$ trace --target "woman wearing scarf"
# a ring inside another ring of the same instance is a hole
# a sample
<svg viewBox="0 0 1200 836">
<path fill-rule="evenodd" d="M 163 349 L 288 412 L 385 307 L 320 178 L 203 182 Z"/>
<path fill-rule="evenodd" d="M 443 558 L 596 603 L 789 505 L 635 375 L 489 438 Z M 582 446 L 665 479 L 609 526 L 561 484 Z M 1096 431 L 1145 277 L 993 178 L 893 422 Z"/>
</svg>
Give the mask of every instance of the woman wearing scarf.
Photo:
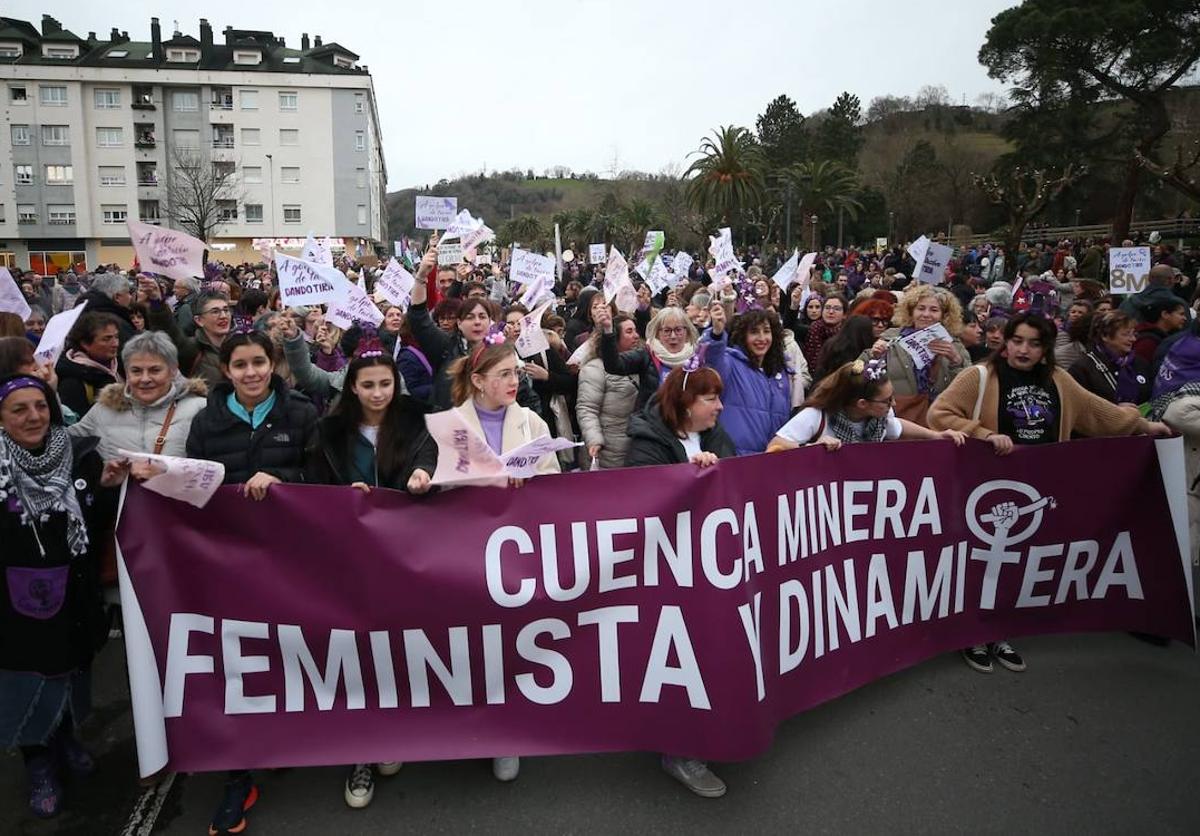
<svg viewBox="0 0 1200 836">
<path fill-rule="evenodd" d="M 103 313 L 85 313 L 77 321 L 66 339 L 66 350 L 57 363 L 58 394 L 64 404 L 80 417 L 86 414 L 103 388 L 114 382 L 122 383 L 117 358 L 120 342 L 120 324 L 114 315 Z"/>
<path fill-rule="evenodd" d="M 0 597 L 0 737 L 6 747 L 20 747 L 30 780 L 29 806 L 34 815 L 45 818 L 58 814 L 62 801 L 61 768 L 82 776 L 94 770 L 94 762 L 73 735 L 90 710 L 90 662 L 107 634 L 96 573 L 94 532 L 107 528 L 115 515 L 115 492 L 108 490 L 122 481 L 128 466 L 102 462 L 93 439 L 69 439 L 55 396 L 43 380 L 22 374 L 0 378 L 0 562 L 4 567 Z"/>
<path fill-rule="evenodd" d="M 1111 311 L 1094 318 L 1091 333 L 1090 348 L 1069 367 L 1068 373 L 1082 386 L 1090 392 L 1112 403 L 1135 406 L 1149 400 L 1152 383 L 1149 364 L 1132 351 L 1136 336 L 1136 325 L 1130 317 L 1118 311 Z"/>
<path fill-rule="evenodd" d="M 949 291 L 926 284 L 916 284 L 907 289 L 895 309 L 894 320 L 899 327 L 888 330 L 861 359 L 886 357 L 888 377 L 894 386 L 897 414 L 915 423 L 927 425 L 926 418 L 930 403 L 949 386 L 954 377 L 971 363 L 969 354 L 958 338 L 962 328 L 962 313 L 958 301 Z M 933 340 L 927 344 L 935 358 L 931 364 L 918 368 L 911 354 L 900 344 L 899 339 L 939 323 L 950 333 L 951 340 Z"/>
<path fill-rule="evenodd" d="M 699 336 L 695 328 L 682 309 L 675 307 L 668 307 L 661 310 L 647 325 L 645 345 L 623 352 L 617 351 L 618 337 L 613 328 L 611 313 L 598 313 L 597 326 L 601 329 L 600 354 L 606 373 L 614 375 L 638 375 L 638 394 L 635 411 L 640 411 L 655 393 L 671 371 L 694 356 Z"/>
<path fill-rule="evenodd" d="M 846 304 L 841 296 L 832 295 L 824 300 L 820 319 L 811 322 L 803 344 L 803 351 L 810 370 L 819 370 L 822 350 L 826 342 L 832 338 L 840 329 L 844 321 Z"/>
<path fill-rule="evenodd" d="M 948 439 L 961 446 L 965 441 L 965 434 L 954 430 L 936 431 L 896 416 L 894 410 L 894 389 L 887 377 L 886 361 L 881 358 L 867 362 L 856 360 L 842 365 L 834 370 L 817 386 L 800 411 L 779 430 L 767 448 L 767 452 L 776 452 L 806 445 L 818 444 L 830 451 L 839 449 L 842 444 L 907 439 Z"/>
</svg>

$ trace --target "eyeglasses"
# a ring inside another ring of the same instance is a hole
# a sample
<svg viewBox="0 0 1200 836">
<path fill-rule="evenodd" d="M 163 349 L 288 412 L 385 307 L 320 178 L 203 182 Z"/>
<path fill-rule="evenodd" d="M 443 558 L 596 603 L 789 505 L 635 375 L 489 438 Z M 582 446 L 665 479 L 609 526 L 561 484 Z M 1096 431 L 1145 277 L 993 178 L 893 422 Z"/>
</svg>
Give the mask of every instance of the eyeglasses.
<svg viewBox="0 0 1200 836">
<path fill-rule="evenodd" d="M 231 309 L 228 305 L 223 307 L 213 307 L 204 311 L 201 315 L 210 315 L 210 314 L 219 316 L 228 315 L 231 313 Z"/>
<path fill-rule="evenodd" d="M 686 334 L 686 329 L 683 327 L 675 326 L 673 327 L 667 327 L 659 328 L 657 332 L 665 336 L 678 335 Z"/>
<path fill-rule="evenodd" d="M 872 320 L 873 323 L 881 325 L 889 325 L 891 320 L 887 318 L 877 317 L 873 317 Z"/>
<path fill-rule="evenodd" d="M 502 381 L 510 381 L 518 378 L 519 372 L 515 369 L 506 369 L 499 372 L 489 373 L 483 376 L 490 379 L 498 379 Z"/>
<path fill-rule="evenodd" d="M 885 400 L 871 399 L 864 399 L 870 403 L 884 404 L 890 407 L 894 406 L 896 402 L 896 398 L 894 394 Z"/>
</svg>

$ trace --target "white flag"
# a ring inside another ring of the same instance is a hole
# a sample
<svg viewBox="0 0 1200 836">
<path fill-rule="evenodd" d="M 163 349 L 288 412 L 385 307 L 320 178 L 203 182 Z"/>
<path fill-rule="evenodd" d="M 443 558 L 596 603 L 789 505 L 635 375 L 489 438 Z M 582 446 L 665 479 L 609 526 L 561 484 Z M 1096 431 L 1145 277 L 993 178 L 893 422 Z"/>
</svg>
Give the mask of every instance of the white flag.
<svg viewBox="0 0 1200 836">
<path fill-rule="evenodd" d="M 276 252 L 275 263 L 278 276 L 280 292 L 284 307 L 294 307 L 302 305 L 332 304 L 338 301 L 344 293 L 343 285 L 350 283 L 341 272 L 332 267 L 295 258 Z"/>
<path fill-rule="evenodd" d="M 14 313 L 20 317 L 22 322 L 27 321 L 31 314 L 31 309 L 14 278 L 6 268 L 0 267 L 0 312 Z"/>
<path fill-rule="evenodd" d="M 377 296 L 381 294 L 391 304 L 406 310 L 410 302 L 412 290 L 415 284 L 415 277 L 404 268 L 396 259 L 391 258 L 384 272 L 376 281 L 375 287 Z"/>
<path fill-rule="evenodd" d="M 522 317 L 519 334 L 515 342 L 515 347 L 520 357 L 527 358 L 546 350 L 551 346 L 541 326 L 542 319 L 554 300 L 552 299 Z"/>
<path fill-rule="evenodd" d="M 127 219 L 127 227 L 141 270 L 175 279 L 200 277 L 204 275 L 203 263 L 206 246 L 204 242 L 183 233 Z"/>
<path fill-rule="evenodd" d="M 783 292 L 787 292 L 789 288 L 794 281 L 798 271 L 800 258 L 798 248 L 793 254 L 781 267 L 773 276 L 772 280 Z"/>
<path fill-rule="evenodd" d="M 310 231 L 304 246 L 301 252 L 300 259 L 304 261 L 329 267 L 333 267 L 333 261 L 331 251 L 321 243 L 316 240 Z"/>
<path fill-rule="evenodd" d="M 632 291 L 632 284 L 629 274 L 629 264 L 615 245 L 610 248 L 604 276 L 604 285 L 605 301 L 611 304 L 617 297 L 619 291 L 626 286 Z"/>
</svg>

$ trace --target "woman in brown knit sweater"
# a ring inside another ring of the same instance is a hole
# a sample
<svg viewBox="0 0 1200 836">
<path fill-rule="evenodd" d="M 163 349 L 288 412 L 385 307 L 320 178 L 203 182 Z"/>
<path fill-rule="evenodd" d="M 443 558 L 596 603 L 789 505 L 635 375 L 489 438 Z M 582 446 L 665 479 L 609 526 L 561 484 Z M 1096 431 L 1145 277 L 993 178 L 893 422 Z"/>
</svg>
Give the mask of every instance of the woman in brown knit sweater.
<svg viewBox="0 0 1200 836">
<path fill-rule="evenodd" d="M 982 364 L 964 370 L 934 402 L 929 412 L 929 426 L 935 430 L 955 429 L 991 443 L 998 455 L 1009 455 L 1015 445 L 1035 445 L 1069 440 L 1073 434 L 1088 436 L 1110 436 L 1148 434 L 1161 438 L 1173 433 L 1164 423 L 1146 421 L 1136 409 L 1120 407 L 1087 391 L 1068 374 L 1054 365 L 1055 326 L 1041 315 L 1027 312 L 1014 316 L 1005 326 L 1003 347 Z M 1024 671 L 1025 662 L 1006 640 L 987 645 L 978 645 L 961 651 L 967 664 L 978 672 L 991 673 L 993 658 L 1011 671 Z"/>
</svg>

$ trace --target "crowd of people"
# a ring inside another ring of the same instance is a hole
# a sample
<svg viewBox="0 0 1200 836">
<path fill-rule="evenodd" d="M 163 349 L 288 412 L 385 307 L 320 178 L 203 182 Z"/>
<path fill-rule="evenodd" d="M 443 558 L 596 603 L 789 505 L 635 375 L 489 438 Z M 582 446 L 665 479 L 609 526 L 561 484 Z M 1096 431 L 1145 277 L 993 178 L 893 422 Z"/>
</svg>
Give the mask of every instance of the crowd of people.
<svg viewBox="0 0 1200 836">
<path fill-rule="evenodd" d="M 937 285 L 912 281 L 914 263 L 904 250 L 827 249 L 784 289 L 771 280 L 786 254 L 742 249 L 743 268 L 715 286 L 704 258 L 659 294 L 635 275 L 636 304 L 628 311 L 606 301 L 603 266 L 567 260 L 541 325 L 550 347 L 523 359 L 514 348 L 526 310 L 503 264 L 439 266 L 436 236 L 419 261 L 408 306 L 390 306 L 377 296 L 383 322 L 337 329 L 321 307 L 285 308 L 270 266 L 209 264 L 204 276 L 173 280 L 113 265 L 52 278 L 27 272 L 16 277 L 33 314 L 0 313 L 0 517 L 7 592 L 0 602 L 0 740 L 24 753 L 34 815 L 52 817 L 61 808 L 63 770 L 85 775 L 95 764 L 74 733 L 89 711 L 91 659 L 117 626 L 113 530 L 121 481 L 151 476 L 150 465 L 123 460 L 120 449 L 216 461 L 249 501 L 265 501 L 275 484 L 304 482 L 428 494 L 439 456 L 424 417 L 453 407 L 497 455 L 547 434 L 577 440 L 583 446 L 541 458 L 538 473 L 678 464 L 710 467 L 725 458 L 817 445 L 834 452 L 843 445 L 906 439 L 982 440 L 1003 456 L 1020 447 L 1090 436 L 1184 434 L 1192 486 L 1200 476 L 1200 344 L 1194 259 L 1160 243 L 1146 290 L 1121 298 L 1107 294 L 1104 242 L 1037 244 L 1010 255 L 994 245 L 964 248 Z M 230 773 L 209 833 L 241 833 L 258 794 L 251 772 Z M 696 794 L 719 797 L 726 787 L 704 762 L 666 755 L 662 767 Z M 33 356 L 49 317 L 77 306 L 84 308 L 53 367 Z M 1008 641 L 963 649 L 964 661 L 975 671 L 1024 670 L 1026 661 Z M 363 808 L 371 801 L 376 774 L 394 774 L 400 763 L 351 765 L 343 788 L 347 805 Z M 371 294 L 383 267 L 341 258 L 338 268 Z M 905 348 L 905 337 L 937 326 L 926 363 Z M 503 782 L 519 776 L 519 758 L 496 752 L 494 775 Z M 1200 494 L 1189 495 L 1195 539 Z"/>
</svg>

